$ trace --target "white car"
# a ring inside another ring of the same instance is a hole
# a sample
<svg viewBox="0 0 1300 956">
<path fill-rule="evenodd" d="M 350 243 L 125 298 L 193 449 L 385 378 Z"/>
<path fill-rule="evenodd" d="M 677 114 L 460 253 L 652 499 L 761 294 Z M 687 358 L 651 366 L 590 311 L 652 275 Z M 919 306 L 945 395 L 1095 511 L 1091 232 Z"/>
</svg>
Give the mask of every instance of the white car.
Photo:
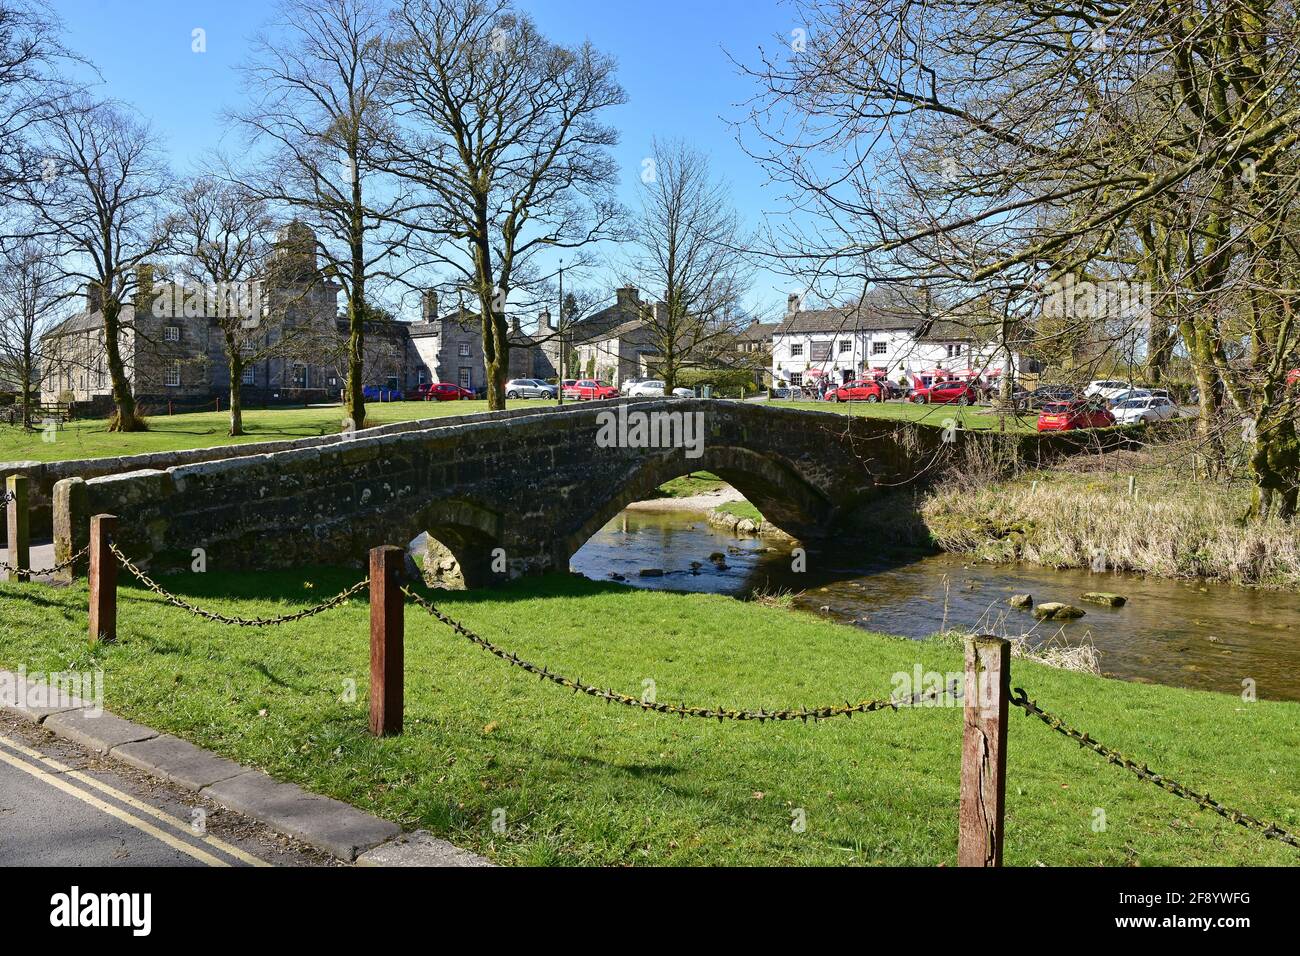
<svg viewBox="0 0 1300 956">
<path fill-rule="evenodd" d="M 1131 383 L 1115 380 L 1096 380 L 1089 383 L 1084 390 L 1083 396 L 1087 398 L 1098 397 L 1109 399 L 1123 392 L 1132 390 L 1135 386 Z"/>
<path fill-rule="evenodd" d="M 1132 398 L 1115 405 L 1111 411 L 1118 425 L 1127 425 L 1159 421 L 1179 417 L 1182 413 L 1178 406 L 1167 398 L 1149 396 Z"/>
<path fill-rule="evenodd" d="M 687 399 L 691 399 L 697 397 L 694 389 L 683 387 L 679 387 L 674 389 L 672 393 L 673 397 Z"/>
<path fill-rule="evenodd" d="M 1114 406 L 1128 401 L 1142 398 L 1161 397 L 1168 398 L 1168 395 L 1158 396 L 1151 390 L 1140 388 L 1132 388 L 1120 392 L 1105 396 L 1107 402 Z"/>
<path fill-rule="evenodd" d="M 665 383 L 661 380 L 646 379 L 636 382 L 628 388 L 627 393 L 628 397 L 660 397 L 664 396 Z"/>
</svg>

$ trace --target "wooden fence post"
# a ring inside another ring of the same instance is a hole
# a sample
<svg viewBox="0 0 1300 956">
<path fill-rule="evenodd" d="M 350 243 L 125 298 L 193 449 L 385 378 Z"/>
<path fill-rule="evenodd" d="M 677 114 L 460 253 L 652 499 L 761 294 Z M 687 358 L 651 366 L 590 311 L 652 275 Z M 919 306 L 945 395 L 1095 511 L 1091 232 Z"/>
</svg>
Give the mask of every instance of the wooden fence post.
<svg viewBox="0 0 1300 956">
<path fill-rule="evenodd" d="M 370 732 L 376 736 L 401 734 L 403 725 L 404 631 L 404 600 L 400 589 L 405 556 L 402 548 L 384 545 L 370 551 L 370 608 L 371 630 L 370 663 Z"/>
<path fill-rule="evenodd" d="M 29 479 L 22 475 L 8 475 L 6 482 L 6 490 L 11 497 L 6 506 L 7 554 L 6 563 L 13 568 L 30 568 L 29 505 Z M 7 579 L 13 581 L 28 581 L 29 575 L 13 570 L 7 573 Z"/>
<path fill-rule="evenodd" d="M 116 559 L 110 549 L 110 544 L 117 530 L 118 518 L 112 515 L 95 515 L 91 520 L 89 563 L 89 634 L 91 642 L 116 640 L 117 615 L 116 597 L 118 568 Z"/>
<path fill-rule="evenodd" d="M 1007 720 L 1009 693 L 1010 641 L 982 634 L 967 638 L 965 645 L 964 727 L 961 767 L 958 849 L 958 866 L 1000 867 L 1002 863 L 1004 831 Z"/>
</svg>

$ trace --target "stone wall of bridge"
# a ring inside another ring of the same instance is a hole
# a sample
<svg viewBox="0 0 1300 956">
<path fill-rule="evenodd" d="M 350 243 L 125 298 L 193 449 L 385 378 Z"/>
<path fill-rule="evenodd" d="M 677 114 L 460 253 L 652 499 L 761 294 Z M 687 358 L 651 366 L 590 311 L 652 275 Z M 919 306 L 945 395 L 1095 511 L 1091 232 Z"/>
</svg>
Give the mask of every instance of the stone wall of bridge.
<svg viewBox="0 0 1300 956">
<path fill-rule="evenodd" d="M 189 568 L 195 548 L 203 548 L 209 569 L 233 570 L 318 565 L 361 565 L 370 547 L 404 543 L 427 531 L 455 558 L 466 586 L 478 586 L 522 575 L 567 568 L 569 558 L 592 534 L 630 502 L 652 496 L 659 484 L 692 471 L 711 471 L 733 484 L 774 524 L 803 541 L 871 534 L 854 519 L 865 498 L 938 475 L 951 467 L 1032 464 L 1097 442 L 1097 435 L 1034 436 L 971 432 L 742 402 L 662 399 L 589 403 L 558 408 L 537 406 L 426 422 L 315 442 L 238 457 L 59 481 L 54 491 L 56 558 L 61 560 L 85 544 L 91 514 L 112 513 L 120 518 L 118 541 L 124 552 L 155 568 Z M 703 428 L 698 448 L 611 444 L 600 437 L 622 405 L 622 414 L 697 416 Z"/>
</svg>

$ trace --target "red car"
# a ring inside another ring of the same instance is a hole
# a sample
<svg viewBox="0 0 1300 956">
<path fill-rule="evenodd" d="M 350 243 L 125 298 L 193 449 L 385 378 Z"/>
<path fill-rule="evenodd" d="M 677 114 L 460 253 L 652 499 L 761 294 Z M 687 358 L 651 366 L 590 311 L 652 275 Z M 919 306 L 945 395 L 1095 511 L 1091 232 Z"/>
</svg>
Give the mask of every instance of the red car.
<svg viewBox="0 0 1300 956">
<path fill-rule="evenodd" d="M 911 390 L 907 400 L 919 404 L 944 404 L 955 403 L 963 406 L 975 403 L 980 395 L 977 390 L 970 382 L 957 379 L 933 379 L 928 384 L 923 384 L 924 380 L 918 378 L 916 387 Z"/>
<path fill-rule="evenodd" d="M 430 400 L 431 396 L 430 392 L 434 385 L 427 383 L 416 385 L 416 387 L 406 391 L 404 398 L 409 401 L 415 401 Z"/>
<path fill-rule="evenodd" d="M 1101 401 L 1091 400 L 1046 405 L 1041 411 L 1037 423 L 1037 430 L 1041 432 L 1110 427 L 1116 424 L 1116 420 L 1108 408 Z"/>
<path fill-rule="evenodd" d="M 574 400 L 595 400 L 613 398 L 618 398 L 619 392 L 617 388 L 602 381 L 588 379 L 578 380 L 571 385 L 566 385 L 563 391 L 563 398 Z"/>
<path fill-rule="evenodd" d="M 863 401 L 874 403 L 886 400 L 889 396 L 888 386 L 880 380 L 854 380 L 846 383 L 836 388 L 828 390 L 824 400 L 835 402 L 846 401 Z"/>
<path fill-rule="evenodd" d="M 449 400 L 465 400 L 474 398 L 473 392 L 454 383 L 448 382 L 441 382 L 429 385 L 426 400 L 444 401 Z"/>
</svg>

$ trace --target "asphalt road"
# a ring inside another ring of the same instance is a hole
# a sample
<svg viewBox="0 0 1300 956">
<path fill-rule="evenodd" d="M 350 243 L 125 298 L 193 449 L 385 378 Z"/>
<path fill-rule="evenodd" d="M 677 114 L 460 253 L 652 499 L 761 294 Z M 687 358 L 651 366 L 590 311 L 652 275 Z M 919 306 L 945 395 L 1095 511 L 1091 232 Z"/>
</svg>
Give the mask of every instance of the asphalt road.
<svg viewBox="0 0 1300 956">
<path fill-rule="evenodd" d="M 0 866 L 334 866 L 335 860 L 184 790 L 166 784 L 115 761 L 100 757 L 14 717 L 0 714 Z"/>
</svg>

